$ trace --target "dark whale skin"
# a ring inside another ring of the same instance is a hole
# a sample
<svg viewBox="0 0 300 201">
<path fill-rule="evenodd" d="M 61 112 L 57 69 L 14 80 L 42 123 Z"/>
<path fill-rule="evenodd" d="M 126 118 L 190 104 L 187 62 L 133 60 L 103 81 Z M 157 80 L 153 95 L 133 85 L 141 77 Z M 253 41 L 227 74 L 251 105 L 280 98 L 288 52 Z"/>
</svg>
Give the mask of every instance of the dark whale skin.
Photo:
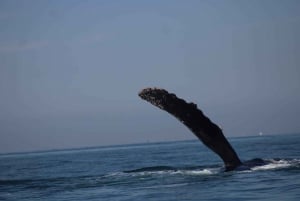
<svg viewBox="0 0 300 201">
<path fill-rule="evenodd" d="M 235 151 L 225 137 L 221 129 L 207 117 L 203 113 L 200 109 L 198 109 L 196 104 L 192 103 L 188 103 L 184 100 L 178 97 L 174 94 L 170 93 L 164 89 L 156 88 L 146 88 L 139 92 L 139 96 L 143 99 L 155 106 L 169 113 L 176 118 L 191 130 L 203 143 L 220 157 L 223 161 L 225 165 L 225 171 L 229 171 L 234 170 L 238 167 L 242 165 L 242 163 L 239 158 Z M 247 163 L 242 166 L 247 166 Z"/>
</svg>

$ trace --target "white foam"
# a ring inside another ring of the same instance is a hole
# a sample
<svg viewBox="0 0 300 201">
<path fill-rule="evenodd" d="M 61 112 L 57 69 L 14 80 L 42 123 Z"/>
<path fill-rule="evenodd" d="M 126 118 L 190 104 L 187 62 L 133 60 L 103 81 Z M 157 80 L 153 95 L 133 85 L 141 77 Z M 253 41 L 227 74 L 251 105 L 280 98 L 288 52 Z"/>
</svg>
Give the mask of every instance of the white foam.
<svg viewBox="0 0 300 201">
<path fill-rule="evenodd" d="M 162 174 L 179 175 L 210 175 L 215 174 L 220 172 L 220 169 L 218 168 L 212 169 L 214 168 L 209 168 L 211 169 L 206 169 L 190 170 L 184 170 L 168 171 L 161 171 L 158 173 Z"/>
<path fill-rule="evenodd" d="M 294 165 L 294 161 L 282 160 L 270 160 L 270 163 L 262 166 L 257 166 L 250 169 L 253 170 L 265 170 L 280 169 L 289 167 Z"/>
<path fill-rule="evenodd" d="M 181 170 L 174 172 L 175 174 L 190 175 L 211 175 L 216 173 L 219 172 L 215 170 L 217 169 L 204 169 L 200 170 Z"/>
<path fill-rule="evenodd" d="M 209 169 L 190 170 L 170 170 L 152 171 L 147 171 L 141 172 L 129 173 L 130 176 L 148 176 L 152 175 L 153 176 L 158 175 L 156 176 L 163 175 L 209 175 L 216 174 L 220 172 L 220 169 L 218 168 L 211 168 Z"/>
</svg>

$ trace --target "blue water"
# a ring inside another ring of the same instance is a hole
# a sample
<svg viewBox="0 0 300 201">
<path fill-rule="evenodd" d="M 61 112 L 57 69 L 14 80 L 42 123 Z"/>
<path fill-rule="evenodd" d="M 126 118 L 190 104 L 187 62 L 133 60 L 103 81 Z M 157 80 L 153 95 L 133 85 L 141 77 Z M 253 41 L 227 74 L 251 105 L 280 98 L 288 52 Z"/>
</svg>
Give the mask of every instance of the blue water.
<svg viewBox="0 0 300 201">
<path fill-rule="evenodd" d="M 130 201 L 153 200 L 256 200 L 289 200 L 300 201 L 300 134 L 293 135 L 277 135 L 237 138 L 230 138 L 229 140 L 243 160 L 260 157 L 270 162 L 269 164 L 243 171 L 223 172 L 223 163 L 219 158 L 198 141 L 188 141 L 105 147 L 87 149 L 46 152 L 0 155 L 0 200 L 88 200 L 102 200 L 109 201 L 126 200 Z"/>
</svg>

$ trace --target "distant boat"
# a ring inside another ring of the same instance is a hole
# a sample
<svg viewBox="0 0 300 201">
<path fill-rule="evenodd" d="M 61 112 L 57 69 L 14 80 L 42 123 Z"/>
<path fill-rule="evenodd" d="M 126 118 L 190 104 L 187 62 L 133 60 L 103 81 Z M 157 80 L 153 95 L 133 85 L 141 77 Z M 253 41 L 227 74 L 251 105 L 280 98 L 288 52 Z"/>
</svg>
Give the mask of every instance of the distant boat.
<svg viewBox="0 0 300 201">
<path fill-rule="evenodd" d="M 259 132 L 259 136 L 262 136 L 263 134 L 263 132 Z"/>
</svg>

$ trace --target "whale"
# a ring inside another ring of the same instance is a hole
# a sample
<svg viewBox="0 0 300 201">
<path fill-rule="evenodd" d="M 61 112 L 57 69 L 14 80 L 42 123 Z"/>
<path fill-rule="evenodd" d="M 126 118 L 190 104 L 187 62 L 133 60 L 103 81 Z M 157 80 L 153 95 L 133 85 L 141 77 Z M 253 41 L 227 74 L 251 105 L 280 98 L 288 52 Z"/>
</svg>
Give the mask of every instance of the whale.
<svg viewBox="0 0 300 201">
<path fill-rule="evenodd" d="M 169 93 L 167 90 L 160 88 L 144 88 L 138 93 L 139 97 L 157 107 L 162 110 L 166 111 L 177 119 L 182 123 L 205 145 L 219 156 L 223 160 L 225 168 L 225 171 L 242 170 L 248 169 L 254 166 L 266 165 L 266 161 L 258 158 L 254 159 L 244 162 L 242 162 L 233 148 L 224 135 L 222 129 L 218 125 L 213 122 L 199 109 L 195 103 L 191 102 L 186 102 L 185 100 L 178 97 L 173 93 Z"/>
</svg>

